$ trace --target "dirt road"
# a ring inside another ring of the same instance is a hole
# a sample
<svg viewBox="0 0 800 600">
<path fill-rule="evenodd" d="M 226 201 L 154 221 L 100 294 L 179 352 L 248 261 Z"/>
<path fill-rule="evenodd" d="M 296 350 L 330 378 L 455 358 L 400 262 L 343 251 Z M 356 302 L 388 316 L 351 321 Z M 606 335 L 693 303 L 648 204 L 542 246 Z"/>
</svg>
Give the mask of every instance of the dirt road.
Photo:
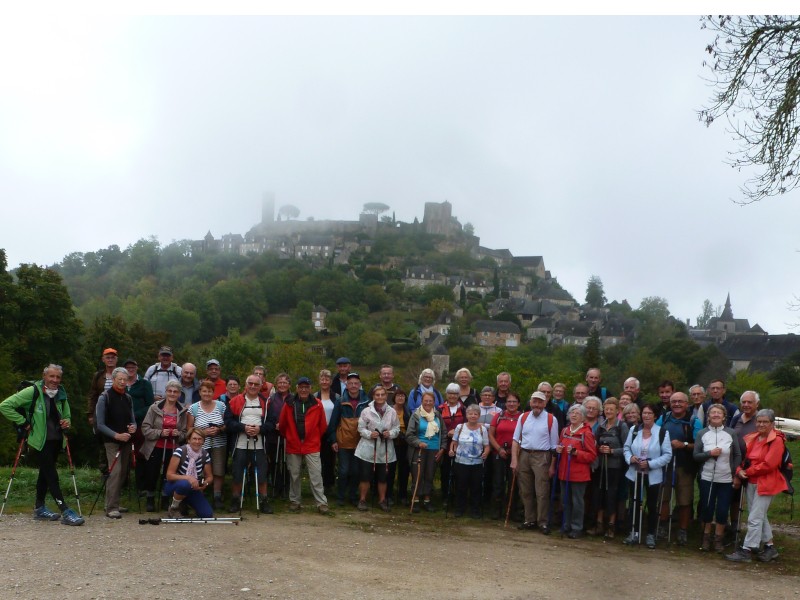
<svg viewBox="0 0 800 600">
<path fill-rule="evenodd" d="M 54 523 L 40 523 L 21 515 L 5 516 L 0 523 L 3 557 L 2 598 L 53 599 L 145 598 L 152 599 L 229 599 L 233 598 L 340 599 L 454 598 L 473 599 L 634 599 L 800 598 L 800 578 L 782 574 L 779 560 L 772 564 L 735 565 L 690 549 L 659 549 L 652 551 L 589 539 L 574 541 L 503 528 L 497 523 L 450 519 L 445 527 L 426 516 L 413 520 L 406 512 L 382 515 L 339 510 L 334 518 L 310 513 L 249 516 L 240 525 L 162 524 L 158 526 L 137 524 L 139 515 L 129 514 L 117 522 L 95 515 L 82 527 L 73 528 Z"/>
</svg>

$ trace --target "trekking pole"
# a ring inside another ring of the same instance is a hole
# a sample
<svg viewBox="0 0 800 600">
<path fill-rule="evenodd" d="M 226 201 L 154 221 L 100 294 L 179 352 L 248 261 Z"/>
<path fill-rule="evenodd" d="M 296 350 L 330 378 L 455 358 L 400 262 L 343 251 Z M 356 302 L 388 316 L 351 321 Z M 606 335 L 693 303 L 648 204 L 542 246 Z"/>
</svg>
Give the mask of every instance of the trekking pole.
<svg viewBox="0 0 800 600">
<path fill-rule="evenodd" d="M 552 518 L 554 510 L 558 472 L 559 461 L 560 459 L 560 455 L 556 453 L 556 460 L 554 474 L 551 482 L 550 500 L 548 512 L 548 517 L 547 526 L 552 528 Z"/>
<path fill-rule="evenodd" d="M 256 457 L 257 447 L 256 449 L 257 443 L 255 439 L 253 441 L 253 469 L 254 473 L 255 493 L 255 498 L 257 518 L 260 518 L 260 499 L 259 494 L 258 473 L 258 469 Z"/>
<path fill-rule="evenodd" d="M 243 471 L 240 498 L 239 515 L 241 519 L 242 513 L 245 494 L 245 485 L 248 471 L 250 466 L 249 459 L 250 438 L 247 436 L 246 443 L 246 450 L 245 467 Z"/>
<path fill-rule="evenodd" d="M 275 499 L 275 490 L 277 482 L 277 475 L 279 468 L 279 464 L 280 440 L 279 436 L 276 446 L 275 458 L 272 467 L 271 477 L 272 481 L 272 498 Z"/>
<path fill-rule="evenodd" d="M 129 473 L 128 477 L 129 489 L 134 489 L 137 497 L 137 505 L 138 513 L 141 514 L 141 498 L 138 490 L 135 484 L 136 464 L 136 449 L 133 441 L 133 437 L 131 437 L 131 462 L 129 468 Z M 129 493 L 129 501 L 130 499 L 130 491 Z"/>
<path fill-rule="evenodd" d="M 417 456 L 417 471 L 414 488 L 412 495 L 410 510 L 409 512 L 412 513 L 415 504 L 421 473 L 421 449 L 417 448 L 418 455 Z"/>
<path fill-rule="evenodd" d="M 22 451 L 27 439 L 27 436 L 20 440 L 18 449 L 15 458 L 10 478 L 5 494 L 2 505 L 0 508 L 0 517 L 2 517 L 10 491 L 15 475 L 22 453 Z M 74 480 L 74 474 L 73 476 L 73 482 Z"/>
<path fill-rule="evenodd" d="M 447 519 L 449 510 L 452 485 L 452 481 L 454 464 L 454 457 L 450 457 L 450 464 L 448 476 L 447 490 L 445 500 L 445 516 Z"/>
<path fill-rule="evenodd" d="M 77 487 L 75 471 L 68 440 L 68 439 L 65 435 L 65 445 L 67 457 L 72 479 L 75 493 L 75 497 L 79 515 L 82 517 L 82 513 L 80 504 L 80 500 Z M 3 513 L 0 511 L 0 515 Z M 12 477 L 13 479 L 13 472 Z"/>
<path fill-rule="evenodd" d="M 104 494 L 106 488 L 107 482 L 112 472 L 118 461 L 121 451 L 119 447 L 109 468 L 108 473 L 106 477 L 104 477 L 103 483 L 101 489 L 98 493 L 92 506 L 90 510 L 89 516 L 91 516 L 101 495 Z"/>
<path fill-rule="evenodd" d="M 738 542 L 741 528 L 741 523 L 744 510 L 744 507 L 746 503 L 746 486 L 749 484 L 745 481 L 742 481 L 741 488 L 741 494 L 739 507 L 739 511 L 736 530 L 735 537 L 734 545 L 734 549 L 737 549 L 739 546 Z"/>
<path fill-rule="evenodd" d="M 641 478 L 639 488 L 639 537 L 638 542 L 640 546 L 642 543 L 643 512 L 644 486 L 644 471 L 639 474 Z"/>
<path fill-rule="evenodd" d="M 562 502 L 568 502 L 569 509 L 572 510 L 572 504 L 570 496 L 569 483 L 571 468 L 571 453 L 568 446 L 567 463 L 564 499 L 563 497 Z M 567 506 L 565 505 L 563 509 L 562 520 L 561 537 L 563 538 L 566 526 Z"/>
<path fill-rule="evenodd" d="M 517 473 L 517 471 L 515 468 L 512 472 L 511 484 L 508 490 L 508 500 L 506 513 L 504 525 L 504 528 L 507 528 L 509 520 L 513 499 L 515 485 Z M 503 468 L 506 468 L 504 463 Z"/>
<path fill-rule="evenodd" d="M 637 470 L 634 479 L 634 483 L 633 494 L 631 498 L 631 508 L 630 513 L 631 529 L 630 538 L 633 539 L 636 533 L 636 510 L 637 496 L 639 481 L 639 474 Z"/>
<path fill-rule="evenodd" d="M 373 447 L 372 475 L 372 479 L 370 485 L 370 489 L 374 484 L 377 488 L 376 476 L 377 456 L 377 443 L 378 439 L 377 437 L 373 439 Z M 375 509 L 375 498 L 376 494 L 371 490 L 372 500 L 372 508 Z M 380 435 L 380 433 L 376 427 L 375 431 Z"/>
<path fill-rule="evenodd" d="M 282 437 L 282 471 L 281 471 L 282 494 L 284 498 L 288 498 L 287 466 L 286 443 L 286 439 Z"/>
<path fill-rule="evenodd" d="M 672 465 L 672 479 L 670 491 L 669 511 L 668 522 L 668 536 L 667 538 L 668 544 L 671 543 L 671 534 L 672 518 L 675 507 L 674 504 L 676 500 L 675 495 L 675 489 L 677 477 L 676 470 L 676 458 L 673 454 Z"/>
<path fill-rule="evenodd" d="M 163 489 L 163 475 L 165 468 L 166 460 L 167 438 L 164 439 L 164 444 L 162 448 L 162 463 L 157 484 L 157 490 L 156 497 L 161 504 L 162 502 L 161 510 L 163 510 L 163 499 L 162 495 Z"/>
</svg>

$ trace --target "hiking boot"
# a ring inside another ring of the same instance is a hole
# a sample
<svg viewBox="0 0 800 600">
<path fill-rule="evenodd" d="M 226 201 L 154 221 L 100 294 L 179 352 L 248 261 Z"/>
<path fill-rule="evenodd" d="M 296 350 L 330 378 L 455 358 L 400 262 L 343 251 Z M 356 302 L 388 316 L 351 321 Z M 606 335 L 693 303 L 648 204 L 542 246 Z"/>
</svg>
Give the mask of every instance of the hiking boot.
<svg viewBox="0 0 800 600">
<path fill-rule="evenodd" d="M 155 512 L 155 500 L 153 496 L 147 496 L 146 501 L 146 512 Z"/>
<path fill-rule="evenodd" d="M 269 503 L 269 502 L 266 496 L 262 496 L 260 499 L 259 506 L 260 512 L 263 514 L 273 514 L 273 510 Z"/>
<path fill-rule="evenodd" d="M 420 503 L 419 501 L 415 501 L 413 504 L 412 509 L 411 509 L 413 513 L 420 513 L 421 511 L 420 507 Z"/>
<path fill-rule="evenodd" d="M 725 545 L 724 542 L 724 535 L 714 536 L 714 551 L 721 554 L 724 550 Z"/>
<path fill-rule="evenodd" d="M 66 509 L 61 515 L 61 523 L 65 525 L 78 526 L 83 525 L 85 521 L 83 517 L 79 516 L 73 509 Z"/>
<path fill-rule="evenodd" d="M 731 554 L 725 555 L 725 559 L 733 562 L 737 562 L 750 563 L 752 559 L 752 554 L 751 550 L 743 547 L 741 547 Z"/>
<path fill-rule="evenodd" d="M 570 531 L 567 536 L 569 539 L 573 539 L 574 540 L 579 539 L 583 537 L 583 532 L 579 531 Z"/>
<path fill-rule="evenodd" d="M 647 534 L 645 541 L 645 543 L 648 549 L 655 549 L 656 545 L 656 540 L 655 536 L 651 534 Z"/>
<path fill-rule="evenodd" d="M 551 533 L 551 529 L 549 525 L 545 524 L 540 526 L 540 530 L 542 534 L 546 535 L 550 535 Z"/>
<path fill-rule="evenodd" d="M 216 511 L 222 511 L 224 508 L 224 504 L 223 500 L 221 496 L 215 496 L 213 500 L 213 509 Z"/>
<path fill-rule="evenodd" d="M 384 501 L 378 503 L 379 508 L 383 511 L 388 513 L 392 510 L 388 501 L 384 500 Z"/>
<path fill-rule="evenodd" d="M 677 535 L 677 543 L 679 546 L 683 546 L 687 545 L 688 541 L 688 533 L 686 529 L 679 529 Z"/>
<path fill-rule="evenodd" d="M 365 500 L 359 500 L 357 507 L 358 510 L 363 512 L 368 510 L 368 506 Z"/>
<path fill-rule="evenodd" d="M 435 508 L 430 500 L 426 500 L 428 501 L 423 501 L 423 508 L 428 512 L 436 512 L 436 508 Z"/>
<path fill-rule="evenodd" d="M 779 556 L 774 544 L 772 545 L 765 545 L 763 550 L 757 555 L 758 560 L 762 562 L 769 562 L 773 560 Z"/>
<path fill-rule="evenodd" d="M 520 530 L 533 530 L 537 529 L 538 525 L 535 521 L 528 522 L 526 521 L 522 523 L 518 526 L 519 531 Z"/>
<path fill-rule="evenodd" d="M 668 531 L 667 527 L 660 524 L 659 523 L 656 536 L 658 540 L 667 540 L 668 536 Z"/>
<path fill-rule="evenodd" d="M 181 517 L 180 505 L 173 505 L 171 504 L 167 512 L 167 518 L 174 519 Z"/>
<path fill-rule="evenodd" d="M 609 523 L 605 534 L 605 538 L 608 539 L 613 539 L 615 535 L 615 523 Z"/>
<path fill-rule="evenodd" d="M 301 509 L 301 505 L 299 503 L 295 502 L 291 502 L 288 508 L 289 512 L 294 513 L 299 513 Z"/>
<path fill-rule="evenodd" d="M 56 521 L 60 519 L 61 515 L 48 509 L 45 504 L 41 506 L 34 509 L 34 520 L 49 521 Z"/>
<path fill-rule="evenodd" d="M 598 522 L 595 526 L 590 528 L 585 531 L 586 535 L 593 536 L 599 535 L 603 530 L 603 526 L 602 522 Z"/>
<path fill-rule="evenodd" d="M 233 497 L 235 498 L 232 498 L 228 510 L 229 513 L 235 513 L 240 511 L 241 503 L 241 499 L 237 497 Z"/>
<path fill-rule="evenodd" d="M 113 519 L 121 519 L 122 515 L 120 511 L 118 510 L 111 510 L 106 513 L 106 517 Z"/>
<path fill-rule="evenodd" d="M 712 543 L 713 536 L 710 532 L 706 533 L 704 531 L 702 539 L 700 550 L 705 551 L 710 551 Z"/>
<path fill-rule="evenodd" d="M 127 507 L 119 507 L 118 509 L 120 513 L 127 513 L 129 512 L 129 508 Z"/>
<path fill-rule="evenodd" d="M 323 504 L 318 506 L 318 512 L 322 515 L 330 515 L 331 513 L 329 509 L 328 505 Z"/>
<path fill-rule="evenodd" d="M 634 532 L 631 532 L 623 541 L 624 544 L 629 545 L 635 545 L 639 543 L 639 538 L 638 533 Z"/>
</svg>

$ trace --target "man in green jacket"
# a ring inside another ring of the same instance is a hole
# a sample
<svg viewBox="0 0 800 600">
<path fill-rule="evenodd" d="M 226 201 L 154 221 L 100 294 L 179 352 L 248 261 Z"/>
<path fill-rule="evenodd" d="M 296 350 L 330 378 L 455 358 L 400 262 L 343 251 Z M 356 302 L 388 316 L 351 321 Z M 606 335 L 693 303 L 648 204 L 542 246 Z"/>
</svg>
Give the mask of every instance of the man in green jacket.
<svg viewBox="0 0 800 600">
<path fill-rule="evenodd" d="M 61 385 L 62 367 L 51 363 L 44 370 L 42 379 L 10 396 L 0 403 L 0 413 L 13 423 L 21 436 L 27 436 L 28 446 L 39 452 L 39 472 L 36 488 L 34 518 L 38 520 L 61 520 L 62 524 L 75 526 L 84 524 L 84 519 L 66 505 L 60 486 L 56 464 L 59 453 L 65 444 L 64 431 L 70 427 L 70 410 L 65 389 Z M 45 504 L 45 497 L 48 490 L 55 500 L 60 513 L 50 511 Z"/>
</svg>

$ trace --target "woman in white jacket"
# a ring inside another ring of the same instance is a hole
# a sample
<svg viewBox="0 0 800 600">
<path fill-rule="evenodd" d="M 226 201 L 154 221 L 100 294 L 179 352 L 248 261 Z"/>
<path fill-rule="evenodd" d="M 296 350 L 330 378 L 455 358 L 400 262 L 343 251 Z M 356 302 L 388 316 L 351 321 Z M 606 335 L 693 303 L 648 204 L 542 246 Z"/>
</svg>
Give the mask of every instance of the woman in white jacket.
<svg viewBox="0 0 800 600">
<path fill-rule="evenodd" d="M 672 458 L 672 451 L 669 433 L 655 424 L 655 407 L 646 404 L 642 410 L 642 423 L 631 429 L 624 445 L 624 455 L 626 464 L 630 465 L 625 477 L 630 481 L 633 514 L 631 521 L 633 526 L 629 535 L 623 542 L 627 544 L 640 543 L 638 531 L 641 530 L 642 499 L 646 490 L 647 523 L 646 544 L 648 548 L 654 549 L 658 519 L 658 500 L 660 485 L 663 479 L 663 468 L 669 464 Z"/>
<path fill-rule="evenodd" d="M 384 512 L 389 512 L 390 508 L 386 497 L 388 464 L 397 461 L 393 441 L 399 434 L 400 426 L 396 411 L 386 403 L 388 395 L 383 386 L 374 389 L 373 401 L 360 414 L 358 424 L 360 439 L 354 454 L 359 464 L 359 495 L 358 510 L 367 511 L 366 497 L 373 479 L 377 479 L 379 506 Z"/>
</svg>

